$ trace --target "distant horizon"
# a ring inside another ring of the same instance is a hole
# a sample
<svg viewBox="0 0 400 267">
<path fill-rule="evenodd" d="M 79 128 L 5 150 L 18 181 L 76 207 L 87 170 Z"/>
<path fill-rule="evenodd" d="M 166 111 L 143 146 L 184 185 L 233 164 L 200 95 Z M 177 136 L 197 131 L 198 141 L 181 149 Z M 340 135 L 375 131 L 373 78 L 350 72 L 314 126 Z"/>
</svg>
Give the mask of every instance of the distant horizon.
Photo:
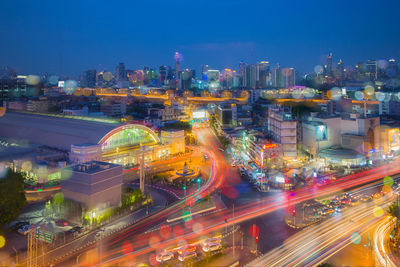
<svg viewBox="0 0 400 267">
<path fill-rule="evenodd" d="M 41 75 L 46 74 L 50 75 L 67 76 L 79 76 L 83 72 L 87 70 L 94 69 L 98 72 L 103 71 L 108 71 L 114 74 L 115 67 L 120 63 L 124 63 L 127 70 L 141 70 L 145 67 L 159 71 L 159 67 L 164 65 L 170 67 L 174 69 L 173 55 L 172 54 L 170 64 L 160 64 L 156 66 L 145 65 L 131 68 L 128 62 L 120 61 L 116 62 L 114 66 L 106 68 L 101 64 L 96 67 L 91 67 L 84 69 L 75 71 L 75 73 L 61 73 L 49 71 L 22 71 L 17 67 L 8 65 L 6 66 L 0 66 L 0 68 L 10 68 L 16 71 L 20 75 Z M 267 59 L 261 59 L 255 62 L 238 61 L 236 66 L 227 66 L 215 67 L 209 64 L 205 63 L 195 67 L 185 65 L 185 61 L 182 62 L 181 66 L 181 70 L 186 69 L 194 69 L 196 72 L 196 76 L 201 70 L 201 65 L 209 65 L 210 69 L 222 70 L 226 69 L 239 70 L 239 62 L 243 62 L 246 64 L 254 64 L 258 63 L 262 61 L 268 61 L 271 67 L 275 67 L 278 63 L 281 67 L 294 67 L 297 73 L 302 73 L 306 74 L 314 72 L 314 67 L 318 65 L 322 66 L 326 63 L 321 61 L 319 64 L 310 64 L 310 67 L 306 70 L 302 70 L 293 65 L 284 65 L 279 62 L 272 62 Z M 333 53 L 333 67 L 341 59 L 343 62 L 345 67 L 353 67 L 361 62 L 365 62 L 368 60 L 387 60 L 394 59 L 398 65 L 399 60 L 393 57 L 385 58 L 368 58 L 361 60 L 355 62 L 350 64 L 346 64 L 346 60 L 340 57 L 335 58 L 335 54 Z M 326 56 L 330 53 L 324 55 L 326 61 Z"/>
</svg>

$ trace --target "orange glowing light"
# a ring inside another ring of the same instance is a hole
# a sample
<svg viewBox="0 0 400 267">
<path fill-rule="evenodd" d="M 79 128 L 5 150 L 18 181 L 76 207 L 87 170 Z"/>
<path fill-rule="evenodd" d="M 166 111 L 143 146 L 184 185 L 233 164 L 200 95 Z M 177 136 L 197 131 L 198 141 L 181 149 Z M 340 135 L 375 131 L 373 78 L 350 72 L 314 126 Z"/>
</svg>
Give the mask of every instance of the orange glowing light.
<svg viewBox="0 0 400 267">
<path fill-rule="evenodd" d="M 267 149 L 276 148 L 277 145 L 275 143 L 273 144 L 267 144 L 263 145 L 263 149 Z"/>
</svg>

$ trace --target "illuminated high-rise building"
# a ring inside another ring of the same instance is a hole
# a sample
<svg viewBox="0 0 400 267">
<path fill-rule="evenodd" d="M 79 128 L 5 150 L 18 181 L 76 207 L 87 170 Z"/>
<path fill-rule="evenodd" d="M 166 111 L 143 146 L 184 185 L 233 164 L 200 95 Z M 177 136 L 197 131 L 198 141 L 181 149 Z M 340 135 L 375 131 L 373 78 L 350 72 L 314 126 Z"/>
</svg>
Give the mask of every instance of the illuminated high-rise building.
<svg viewBox="0 0 400 267">
<path fill-rule="evenodd" d="M 97 74 L 95 69 L 91 69 L 83 72 L 81 80 L 81 86 L 84 87 L 90 87 L 92 88 L 96 86 L 96 79 Z"/>
<path fill-rule="evenodd" d="M 159 67 L 159 80 L 160 84 L 164 84 L 167 78 L 167 66 L 163 65 Z"/>
<path fill-rule="evenodd" d="M 179 77 L 180 69 L 180 64 L 183 59 L 182 53 L 181 55 L 179 52 L 175 52 L 174 57 L 174 63 L 176 79 L 180 78 Z"/>
<path fill-rule="evenodd" d="M 327 58 L 326 63 L 326 75 L 331 76 L 332 76 L 333 72 L 332 74 L 333 71 L 332 66 L 332 53 L 330 53 Z"/>
<path fill-rule="evenodd" d="M 125 64 L 123 63 L 119 63 L 119 64 L 115 69 L 115 76 L 117 81 L 126 81 L 127 79 Z"/>
<path fill-rule="evenodd" d="M 378 68 L 376 60 L 367 60 L 366 64 L 365 65 L 365 77 L 366 75 L 369 79 L 370 80 L 375 81 L 377 79 L 378 73 Z"/>
<path fill-rule="evenodd" d="M 201 78 L 203 81 L 207 81 L 208 77 L 207 79 L 207 72 L 209 69 L 209 65 L 202 65 L 202 71 L 201 75 L 202 74 Z"/>
</svg>

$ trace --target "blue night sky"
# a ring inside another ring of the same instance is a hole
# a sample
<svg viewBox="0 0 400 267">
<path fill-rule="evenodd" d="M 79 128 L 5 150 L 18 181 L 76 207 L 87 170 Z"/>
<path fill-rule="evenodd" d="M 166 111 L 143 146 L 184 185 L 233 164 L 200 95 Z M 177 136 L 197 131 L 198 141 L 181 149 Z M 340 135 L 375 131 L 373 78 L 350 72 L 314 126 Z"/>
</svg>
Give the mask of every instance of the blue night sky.
<svg viewBox="0 0 400 267">
<path fill-rule="evenodd" d="M 94 1 L 33 1 L 2 0 L 0 4 L 0 66 L 10 66 L 25 74 L 47 72 L 51 74 L 78 74 L 83 70 L 91 68 L 112 70 L 120 62 L 125 62 L 127 69 L 137 69 L 146 66 L 158 69 L 159 64 L 173 65 L 173 55 L 176 50 L 184 55 L 183 67 L 199 69 L 201 64 L 209 64 L 211 68 L 219 69 L 228 67 L 237 69 L 239 60 L 249 63 L 265 60 L 285 66 L 292 66 L 301 71 L 312 71 L 315 65 L 323 64 L 328 53 L 333 52 L 335 61 L 342 57 L 345 66 L 369 59 L 385 59 L 394 58 L 400 61 L 400 30 L 398 18 L 400 9 L 400 1 L 346 0 L 307 1 L 291 0 L 278 1 L 260 0 L 204 0 L 200 1 L 190 0 Z"/>
</svg>

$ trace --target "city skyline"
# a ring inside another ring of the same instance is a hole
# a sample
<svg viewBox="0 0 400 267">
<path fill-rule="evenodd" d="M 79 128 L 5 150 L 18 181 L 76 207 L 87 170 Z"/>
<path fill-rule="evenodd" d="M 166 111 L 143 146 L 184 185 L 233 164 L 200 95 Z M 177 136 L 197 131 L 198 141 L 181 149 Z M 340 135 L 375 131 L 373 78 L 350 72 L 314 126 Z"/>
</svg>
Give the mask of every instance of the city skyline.
<svg viewBox="0 0 400 267">
<path fill-rule="evenodd" d="M 146 66 L 155 68 L 161 65 L 173 65 L 173 55 L 177 50 L 184 55 L 183 68 L 199 69 L 202 64 L 207 64 L 214 69 L 237 68 L 239 62 L 254 63 L 264 60 L 290 67 L 294 67 L 301 72 L 311 72 L 315 65 L 323 64 L 328 54 L 332 51 L 336 60 L 342 59 L 346 66 L 370 59 L 382 59 L 399 58 L 400 54 L 399 46 L 400 42 L 395 20 L 395 11 L 399 4 L 391 0 L 383 4 L 378 4 L 371 1 L 355 1 L 351 7 L 342 0 L 334 6 L 324 3 L 316 3 L 307 2 L 287 4 L 258 2 L 251 5 L 244 5 L 241 1 L 231 2 L 221 1 L 213 3 L 207 1 L 199 5 L 186 4 L 180 1 L 172 3 L 154 2 L 155 9 L 143 3 L 122 2 L 115 6 L 102 2 L 82 2 L 79 10 L 74 10 L 62 3 L 45 2 L 42 6 L 28 1 L 19 6 L 9 1 L 3 4 L 1 13 L 2 35 L 7 37 L 0 47 L 1 65 L 15 68 L 18 72 L 26 74 L 37 73 L 76 75 L 85 69 L 112 70 L 118 62 L 125 62 L 128 68 L 137 69 Z M 135 12 L 135 10 L 149 10 L 149 12 Z M 373 14 L 373 19 L 367 19 Z M 180 16 L 173 16 L 176 12 Z"/>
</svg>

